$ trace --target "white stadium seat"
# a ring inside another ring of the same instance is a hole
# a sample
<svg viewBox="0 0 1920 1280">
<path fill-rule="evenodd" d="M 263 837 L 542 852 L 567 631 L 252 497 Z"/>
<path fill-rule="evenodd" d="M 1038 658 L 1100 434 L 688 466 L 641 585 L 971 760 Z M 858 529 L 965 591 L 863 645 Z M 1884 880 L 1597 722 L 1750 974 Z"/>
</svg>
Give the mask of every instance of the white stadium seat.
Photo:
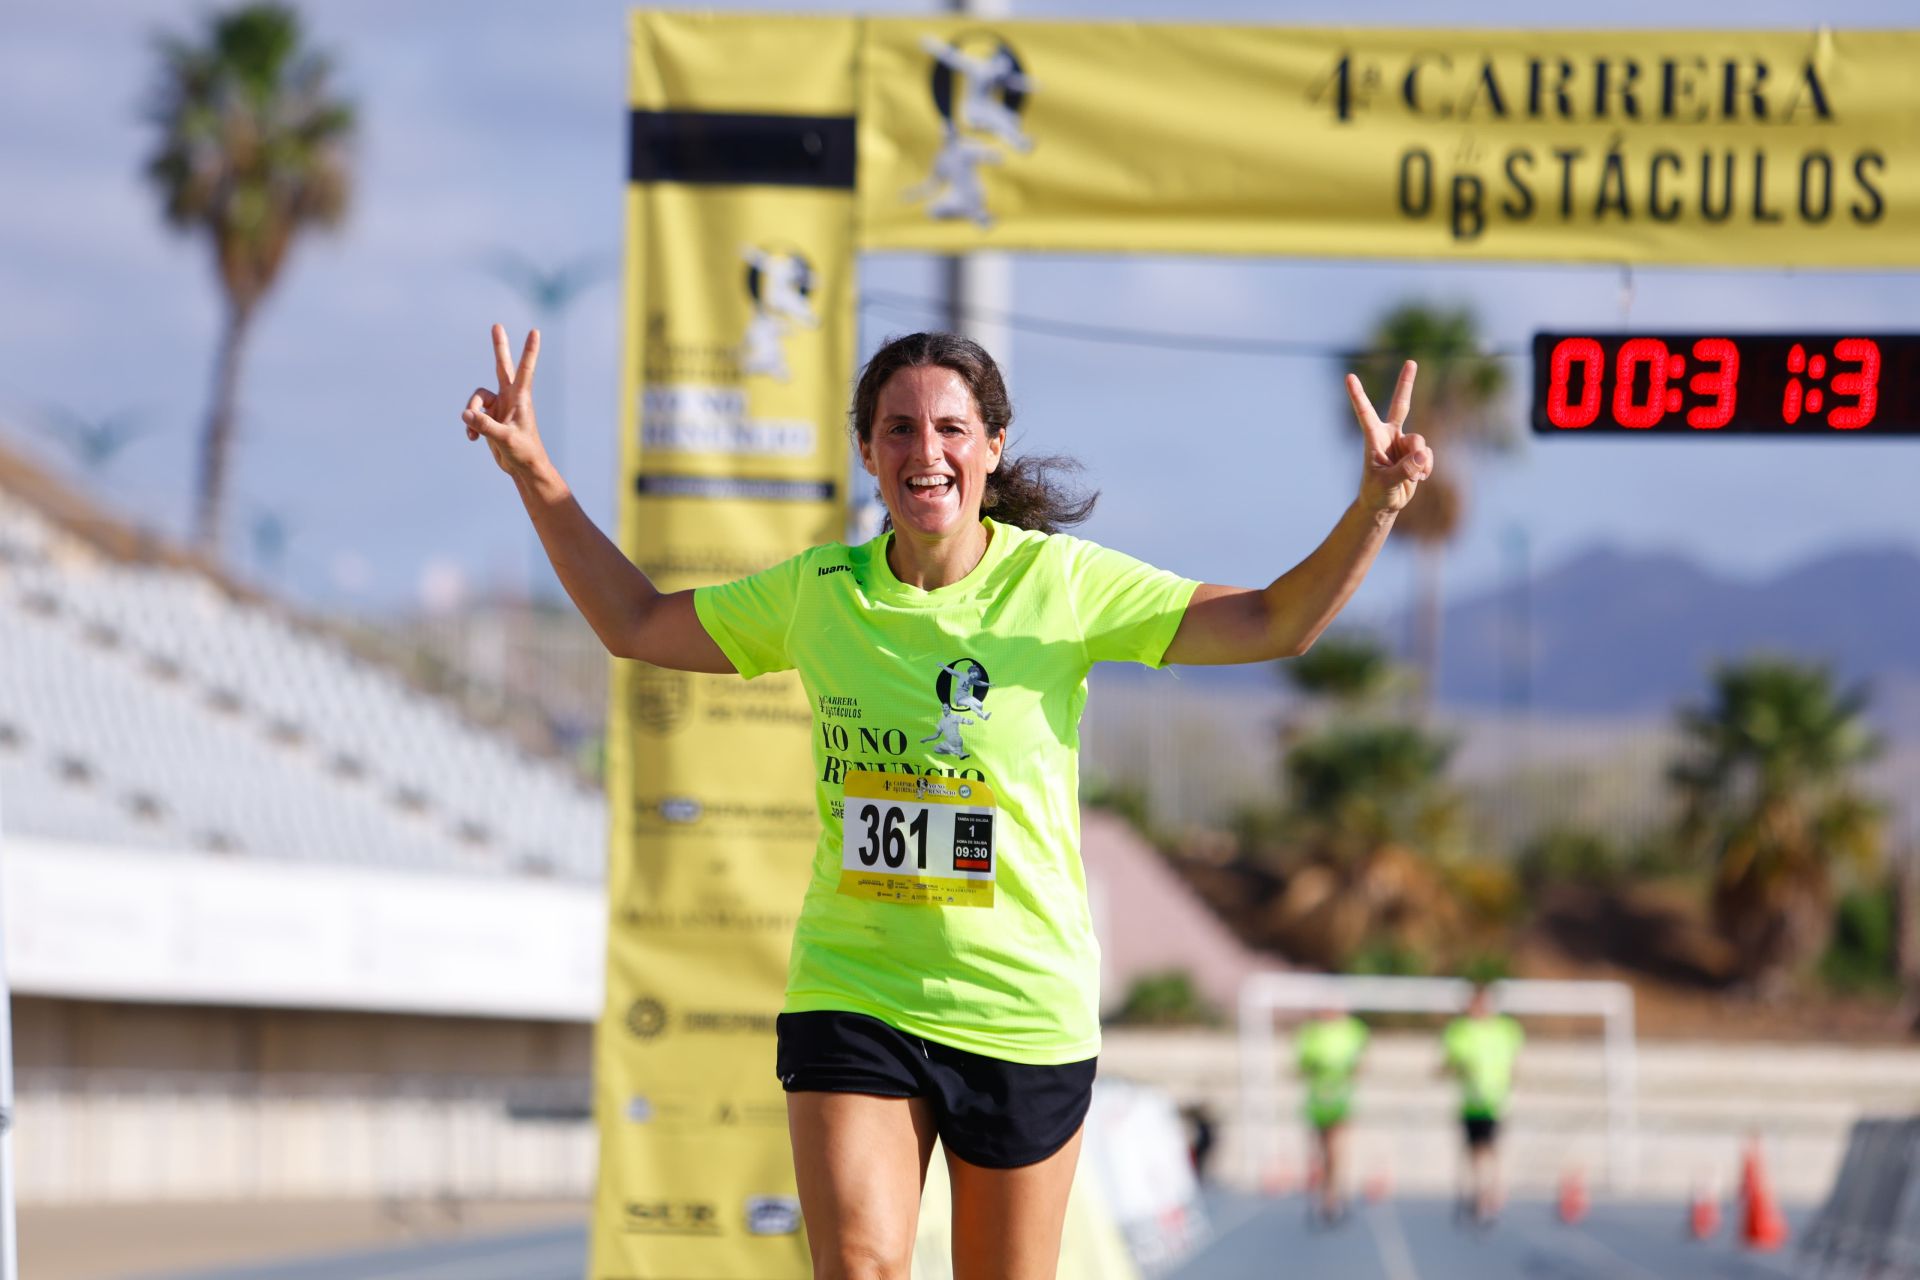
<svg viewBox="0 0 1920 1280">
<path fill-rule="evenodd" d="M 9 833 L 104 845 L 215 850 L 237 856 L 347 862 L 393 868 L 597 880 L 604 874 L 604 802 L 562 763 L 535 758 L 328 640 L 310 634 L 265 607 L 230 598 L 213 580 L 185 570 L 118 564 L 75 547 L 30 508 L 0 493 L 0 821 Z"/>
</svg>

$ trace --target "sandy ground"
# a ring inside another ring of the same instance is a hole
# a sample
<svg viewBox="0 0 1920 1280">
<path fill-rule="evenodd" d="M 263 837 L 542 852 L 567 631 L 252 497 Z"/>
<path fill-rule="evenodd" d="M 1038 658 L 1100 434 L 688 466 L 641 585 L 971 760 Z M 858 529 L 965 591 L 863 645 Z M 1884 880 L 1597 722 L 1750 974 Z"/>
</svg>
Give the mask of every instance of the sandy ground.
<svg viewBox="0 0 1920 1280">
<path fill-rule="evenodd" d="M 31 1280 L 121 1280 L 169 1272 L 269 1261 L 343 1250 L 452 1239 L 532 1227 L 585 1222 L 589 1209 L 587 1202 L 460 1202 L 277 1201 L 67 1206 L 23 1206 L 18 1210 L 20 1273 Z"/>
</svg>

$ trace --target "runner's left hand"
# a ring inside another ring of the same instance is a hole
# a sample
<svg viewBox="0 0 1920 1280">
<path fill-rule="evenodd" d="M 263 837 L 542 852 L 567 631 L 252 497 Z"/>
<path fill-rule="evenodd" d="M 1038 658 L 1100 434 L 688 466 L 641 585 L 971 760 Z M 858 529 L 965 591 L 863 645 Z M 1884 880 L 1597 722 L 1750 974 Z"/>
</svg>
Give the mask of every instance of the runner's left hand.
<svg viewBox="0 0 1920 1280">
<path fill-rule="evenodd" d="M 1365 448 L 1365 462 L 1361 487 L 1361 500 L 1369 510 L 1392 513 L 1403 509 L 1412 499 L 1419 483 L 1433 473 L 1434 454 L 1421 435 L 1404 433 L 1402 428 L 1409 411 L 1417 367 L 1410 359 L 1401 368 L 1385 420 L 1380 419 L 1356 375 L 1349 373 L 1345 379 L 1355 415 L 1362 430 Z"/>
</svg>

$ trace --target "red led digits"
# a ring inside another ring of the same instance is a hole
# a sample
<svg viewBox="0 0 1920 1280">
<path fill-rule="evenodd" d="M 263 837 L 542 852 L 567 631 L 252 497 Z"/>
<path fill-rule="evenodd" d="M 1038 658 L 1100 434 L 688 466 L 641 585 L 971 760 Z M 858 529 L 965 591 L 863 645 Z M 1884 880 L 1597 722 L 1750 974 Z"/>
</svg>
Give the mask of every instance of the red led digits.
<svg viewBox="0 0 1920 1280">
<path fill-rule="evenodd" d="M 1687 385 L 1694 394 L 1713 397 L 1713 403 L 1697 407 L 1687 412 L 1689 426 L 1698 429 L 1719 429 L 1733 419 L 1737 401 L 1737 386 L 1740 364 L 1739 349 L 1733 341 L 1725 338 L 1705 338 L 1696 342 L 1692 349 L 1693 359 L 1702 364 L 1716 364 L 1718 368 L 1697 372 Z"/>
<path fill-rule="evenodd" d="M 1548 419 L 1556 428 L 1571 429 L 1587 427 L 1597 419 L 1601 404 L 1601 387 L 1604 359 L 1600 344 L 1591 338 L 1567 338 L 1556 344 L 1552 354 L 1547 413 Z M 1583 389 L 1578 403 L 1570 406 L 1568 398 L 1572 367 L 1576 362 L 1582 365 Z"/>
<path fill-rule="evenodd" d="M 1860 366 L 1857 372 L 1835 374 L 1831 382 L 1831 390 L 1835 396 L 1852 396 L 1857 397 L 1855 405 L 1833 409 L 1826 420 L 1831 427 L 1844 430 L 1864 427 L 1874 419 L 1878 408 L 1881 350 L 1875 341 L 1862 338 L 1846 338 L 1835 344 L 1836 363 L 1853 363 Z"/>
<path fill-rule="evenodd" d="M 1655 426 L 1668 412 L 1666 390 L 1669 368 L 1669 352 L 1664 342 L 1653 338 L 1635 338 L 1622 344 L 1616 362 L 1616 388 L 1613 400 L 1613 417 L 1620 426 L 1635 429 L 1646 429 Z M 1648 367 L 1649 389 L 1644 403 L 1634 404 L 1633 393 L 1636 366 L 1644 364 Z"/>
<path fill-rule="evenodd" d="M 1801 415 L 1804 391 L 1798 377 L 1793 377 L 1788 380 L 1783 397 L 1782 420 L 1789 425 L 1796 423 Z M 1802 345 L 1796 342 L 1788 352 L 1787 366 L 1790 373 L 1798 375 L 1806 370 L 1806 355 Z"/>
<path fill-rule="evenodd" d="M 1569 429 L 1588 428 L 1582 436 L 1600 438 L 1700 437 L 1701 433 L 1764 438 L 1920 439 L 1920 332 L 1880 333 L 1799 331 L 1750 333 L 1699 331 L 1534 333 L 1532 344 L 1533 370 L 1532 429 L 1541 434 L 1565 434 Z"/>
</svg>

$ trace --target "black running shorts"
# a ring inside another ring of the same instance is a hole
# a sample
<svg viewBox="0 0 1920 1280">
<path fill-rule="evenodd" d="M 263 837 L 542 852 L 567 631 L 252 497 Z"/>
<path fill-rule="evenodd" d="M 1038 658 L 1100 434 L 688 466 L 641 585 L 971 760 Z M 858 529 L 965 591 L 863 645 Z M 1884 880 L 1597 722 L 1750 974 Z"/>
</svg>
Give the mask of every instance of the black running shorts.
<svg viewBox="0 0 1920 1280">
<path fill-rule="evenodd" d="M 1472 1149 L 1477 1150 L 1493 1146 L 1497 1139 L 1499 1123 L 1495 1117 L 1483 1114 L 1469 1114 L 1462 1117 L 1467 1145 Z"/>
<path fill-rule="evenodd" d="M 776 1020 L 778 1042 L 776 1070 L 786 1092 L 849 1092 L 901 1098 L 922 1096 L 930 1102 L 940 1138 L 950 1153 L 971 1164 L 991 1168 L 1011 1168 L 1035 1163 L 1058 1152 L 1079 1130 L 1089 1110 L 1097 1059 L 1051 1066 L 1012 1063 L 949 1047 L 904 1033 L 873 1017 L 848 1012 L 817 1011 L 782 1014 Z"/>
</svg>

